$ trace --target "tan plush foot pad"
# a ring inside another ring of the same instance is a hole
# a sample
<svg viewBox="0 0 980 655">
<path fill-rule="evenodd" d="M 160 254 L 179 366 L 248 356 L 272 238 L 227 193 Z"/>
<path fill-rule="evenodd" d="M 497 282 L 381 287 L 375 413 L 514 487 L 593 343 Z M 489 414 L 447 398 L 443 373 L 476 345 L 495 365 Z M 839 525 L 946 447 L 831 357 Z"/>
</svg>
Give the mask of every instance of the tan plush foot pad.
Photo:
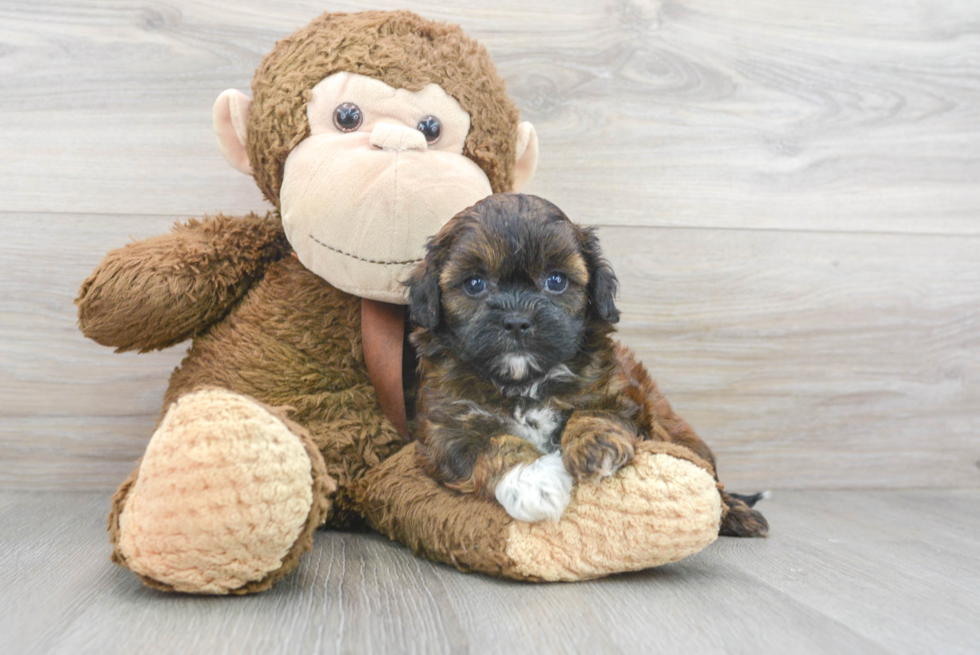
<svg viewBox="0 0 980 655">
<path fill-rule="evenodd" d="M 149 586 L 172 591 L 214 594 L 247 593 L 264 589 L 295 566 L 302 552 L 309 548 L 314 530 L 324 520 L 329 504 L 327 496 L 336 489 L 305 431 L 249 398 L 220 389 L 204 389 L 184 396 L 171 406 L 151 439 L 139 469 L 117 493 L 109 526 L 115 546 L 114 560 L 139 574 Z"/>
<path fill-rule="evenodd" d="M 712 474 L 690 461 L 662 452 L 640 448 L 632 464 L 619 473 L 598 483 L 576 485 L 570 505 L 559 522 L 511 523 L 506 551 L 519 575 L 553 581 L 568 581 L 594 578 L 616 572 L 641 570 L 676 561 L 703 549 L 717 538 L 722 511 L 721 499 Z"/>
<path fill-rule="evenodd" d="M 453 492 L 427 478 L 417 464 L 414 443 L 409 445 L 366 476 L 358 488 L 359 500 L 368 519 L 377 530 L 411 547 L 416 553 L 460 568 L 525 580 L 580 580 L 653 567 L 672 562 L 702 550 L 717 538 L 722 510 L 721 498 L 709 466 L 685 448 L 671 444 L 646 442 L 638 446 L 634 462 L 610 478 L 577 487 L 561 521 L 530 524 L 512 520 L 497 503 Z"/>
</svg>

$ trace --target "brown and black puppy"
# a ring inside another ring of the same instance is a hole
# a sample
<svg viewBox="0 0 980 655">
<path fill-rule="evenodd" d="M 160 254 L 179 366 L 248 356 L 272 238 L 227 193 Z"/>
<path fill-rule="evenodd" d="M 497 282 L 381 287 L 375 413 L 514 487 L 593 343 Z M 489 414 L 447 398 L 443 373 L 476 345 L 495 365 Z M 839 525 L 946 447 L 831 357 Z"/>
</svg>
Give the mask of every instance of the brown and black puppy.
<svg viewBox="0 0 980 655">
<path fill-rule="evenodd" d="M 426 257 L 410 278 L 410 313 L 416 328 L 411 337 L 420 357 L 418 408 L 420 454 L 426 472 L 453 489 L 496 499 L 516 520 L 558 519 L 568 503 L 573 482 L 611 475 L 632 460 L 635 443 L 651 439 L 682 444 L 714 466 L 713 454 L 681 417 L 677 416 L 633 353 L 610 338 L 619 314 L 614 302 L 618 281 L 602 256 L 594 230 L 575 225 L 555 205 L 531 195 L 493 195 L 457 215 L 429 242 Z M 763 536 L 768 528 L 765 518 L 742 500 L 723 495 L 727 510 L 720 533 L 742 536 Z"/>
</svg>

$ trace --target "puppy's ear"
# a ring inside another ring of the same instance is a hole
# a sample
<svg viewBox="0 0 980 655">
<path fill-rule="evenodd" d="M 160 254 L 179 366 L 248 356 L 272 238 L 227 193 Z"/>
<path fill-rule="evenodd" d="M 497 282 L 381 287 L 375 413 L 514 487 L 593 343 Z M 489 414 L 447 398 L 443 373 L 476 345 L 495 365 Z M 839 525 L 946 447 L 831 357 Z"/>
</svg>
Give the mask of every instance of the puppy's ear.
<svg viewBox="0 0 980 655">
<path fill-rule="evenodd" d="M 437 234 L 430 238 L 426 246 L 426 254 L 424 259 L 409 277 L 406 283 L 409 287 L 409 313 L 411 321 L 418 326 L 430 329 L 437 327 L 441 319 L 441 295 L 439 280 L 443 264 L 455 239 L 454 227 L 460 222 L 458 217 L 448 222 Z"/>
<path fill-rule="evenodd" d="M 441 292 L 439 284 L 440 275 L 449 253 L 457 239 L 475 220 L 475 209 L 471 207 L 459 213 L 443 226 L 438 233 L 430 238 L 426 246 L 426 256 L 405 282 L 409 287 L 409 315 L 414 324 L 421 327 L 432 329 L 438 326 L 442 318 L 441 303 Z"/>
<path fill-rule="evenodd" d="M 409 292 L 409 312 L 411 321 L 418 326 L 431 329 L 438 325 L 441 317 L 441 303 L 439 283 L 439 272 L 431 248 L 427 257 L 415 270 L 410 277 L 407 283 L 410 287 Z"/>
<path fill-rule="evenodd" d="M 614 302 L 618 287 L 618 281 L 612 269 L 607 263 L 603 262 L 595 272 L 595 283 L 592 290 L 592 301 L 600 318 L 610 323 L 617 323 L 620 318 L 620 313 Z"/>
<path fill-rule="evenodd" d="M 618 323 L 620 316 L 619 311 L 615 304 L 615 298 L 618 287 L 618 281 L 611 267 L 602 255 L 595 228 L 581 228 L 580 236 L 582 245 L 582 252 L 589 270 L 590 278 L 588 289 L 590 308 L 600 320 L 610 323 Z"/>
</svg>

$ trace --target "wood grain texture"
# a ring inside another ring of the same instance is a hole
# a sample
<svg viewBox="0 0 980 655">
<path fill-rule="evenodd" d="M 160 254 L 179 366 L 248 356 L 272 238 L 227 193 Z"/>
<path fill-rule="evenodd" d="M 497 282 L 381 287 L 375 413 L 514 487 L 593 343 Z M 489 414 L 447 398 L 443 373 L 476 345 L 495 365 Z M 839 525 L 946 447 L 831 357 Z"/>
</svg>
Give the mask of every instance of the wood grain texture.
<svg viewBox="0 0 980 655">
<path fill-rule="evenodd" d="M 158 217 L 112 218 L 77 215 L 0 214 L 0 229 L 4 235 L 0 265 L 0 379 L 0 417 L 77 416 L 131 416 L 158 412 L 167 376 L 183 355 L 184 347 L 146 355 L 128 353 L 119 355 L 84 338 L 77 328 L 77 315 L 73 302 L 80 286 L 109 250 L 123 246 L 129 241 L 167 232 L 175 219 Z"/>
<path fill-rule="evenodd" d="M 795 488 L 979 486 L 980 451 L 980 296 L 980 238 L 699 230 L 645 230 L 604 228 L 600 234 L 622 281 L 623 315 L 621 338 L 634 347 L 679 411 L 717 452 L 721 477 L 729 486 Z"/>
<path fill-rule="evenodd" d="M 167 231 L 175 219 L 158 217 L 104 218 L 79 215 L 0 214 L 0 230 L 5 235 L 0 262 L 0 399 L 0 488 L 115 488 L 132 469 L 156 423 L 170 371 L 181 361 L 186 345 L 151 354 L 117 354 L 84 338 L 78 330 L 73 302 L 79 286 L 110 248 L 120 247 L 133 238 L 143 238 Z"/>
<path fill-rule="evenodd" d="M 487 45 L 524 114 L 538 126 L 543 154 L 537 178 L 528 189 L 591 221 L 601 224 L 980 234 L 980 63 L 975 56 L 980 9 L 973 0 L 877 0 L 856 6 L 844 0 L 665 1 L 569 0 L 560 11 L 515 0 L 451 3 L 390 0 L 369 4 L 373 8 L 411 8 L 427 16 L 457 22 Z M 238 212 L 265 207 L 253 184 L 223 164 L 211 132 L 210 105 L 226 87 L 248 88 L 252 71 L 274 42 L 322 11 L 322 2 L 119 1 L 9 0 L 0 7 L 0 196 L 7 211 L 193 215 L 216 210 Z M 331 10 L 362 10 L 363 2 L 336 2 Z"/>
<path fill-rule="evenodd" d="M 2 492 L 0 500 L 0 628 L 6 651 L 21 653 L 343 653 L 686 652 L 709 653 L 972 653 L 979 639 L 980 574 L 972 564 L 977 549 L 963 550 L 980 530 L 980 491 L 866 492 L 784 492 L 763 504 L 774 528 L 770 540 L 721 539 L 699 555 L 660 569 L 585 583 L 533 585 L 469 575 L 415 558 L 405 549 L 378 536 L 321 532 L 298 570 L 270 592 L 246 598 L 202 598 L 164 594 L 143 588 L 133 575 L 109 563 L 103 516 L 109 504 L 102 494 Z"/>
<path fill-rule="evenodd" d="M 635 347 L 678 409 L 717 451 L 725 480 L 734 488 L 980 487 L 980 71 L 975 53 L 980 6 L 965 0 L 846 3 L 842 0 L 641 2 L 571 0 L 559 12 L 518 2 L 397 2 L 373 4 L 375 8 L 410 7 L 425 15 L 460 23 L 489 48 L 522 110 L 539 128 L 543 157 L 530 190 L 557 202 L 578 222 L 603 224 L 602 240 L 622 280 L 623 340 Z M 176 218 L 266 208 L 253 182 L 224 165 L 210 130 L 210 103 L 224 87 L 247 89 L 253 68 L 274 42 L 323 10 L 321 2 L 83 2 L 7 0 L 0 7 L 0 374 L 0 488 L 109 489 L 127 474 L 153 429 L 168 374 L 181 359 L 185 346 L 147 355 L 114 355 L 79 335 L 71 302 L 80 283 L 110 247 L 165 231 Z M 360 2 L 341 2 L 333 10 L 362 10 Z"/>
<path fill-rule="evenodd" d="M 621 281 L 621 339 L 638 352 L 675 406 L 716 451 L 724 481 L 732 488 L 848 488 L 980 486 L 978 423 L 980 395 L 980 238 L 930 236 L 606 227 L 601 230 L 602 243 Z M 110 488 L 127 475 L 153 430 L 170 370 L 179 362 L 186 345 L 147 355 L 118 355 L 83 338 L 75 326 L 74 293 L 105 249 L 168 229 L 172 218 L 29 215 L 0 215 L 0 228 L 9 235 L 0 274 L 8 282 L 0 288 L 0 484 L 9 488 Z M 57 268 L 37 252 L 60 253 Z"/>
</svg>

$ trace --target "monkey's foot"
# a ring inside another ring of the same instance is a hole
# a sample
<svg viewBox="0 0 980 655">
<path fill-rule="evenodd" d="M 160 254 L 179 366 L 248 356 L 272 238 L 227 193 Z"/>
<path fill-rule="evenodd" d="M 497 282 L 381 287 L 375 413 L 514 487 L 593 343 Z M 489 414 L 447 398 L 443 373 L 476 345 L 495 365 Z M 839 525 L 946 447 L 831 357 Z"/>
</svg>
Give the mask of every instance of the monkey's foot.
<svg viewBox="0 0 980 655">
<path fill-rule="evenodd" d="M 580 483 L 574 488 L 572 501 L 560 521 L 531 524 L 516 522 L 510 526 L 506 550 L 516 573 L 523 577 L 553 581 L 590 579 L 618 572 L 642 570 L 679 560 L 703 549 L 717 538 L 722 511 L 721 498 L 712 474 L 693 460 L 680 457 L 681 450 L 668 444 L 645 442 L 637 446 L 634 461 L 616 474 L 593 483 Z"/>
<path fill-rule="evenodd" d="M 450 491 L 424 475 L 417 463 L 414 443 L 408 446 L 368 474 L 357 489 L 364 513 L 375 528 L 427 557 L 470 570 L 524 580 L 573 581 L 600 577 L 614 573 L 645 569 L 672 562 L 702 550 L 717 538 L 722 511 L 721 497 L 709 465 L 681 446 L 645 441 L 637 446 L 633 461 L 611 476 L 575 485 L 570 502 L 559 521 L 532 523 L 513 520 L 498 503 Z"/>
<path fill-rule="evenodd" d="M 138 574 L 148 586 L 164 590 L 208 594 L 243 594 L 264 590 L 292 570 L 312 543 L 313 532 L 325 520 L 336 485 L 327 474 L 322 458 L 305 430 L 252 399 L 222 389 L 206 388 L 183 396 L 171 406 L 153 436 L 137 471 L 123 484 L 114 498 L 108 525 L 114 546 L 113 560 Z"/>
</svg>

